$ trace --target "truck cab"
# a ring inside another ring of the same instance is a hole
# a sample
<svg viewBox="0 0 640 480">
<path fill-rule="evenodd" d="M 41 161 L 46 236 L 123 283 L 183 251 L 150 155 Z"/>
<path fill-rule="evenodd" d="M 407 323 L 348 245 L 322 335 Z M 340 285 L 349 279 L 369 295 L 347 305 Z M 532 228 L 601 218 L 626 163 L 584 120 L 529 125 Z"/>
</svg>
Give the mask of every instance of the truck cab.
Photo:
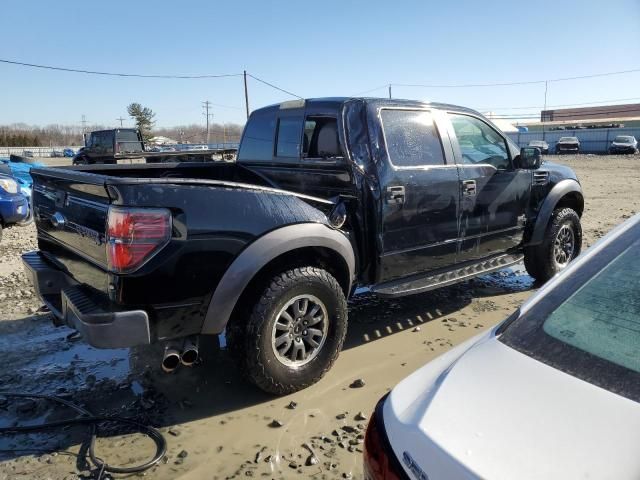
<svg viewBox="0 0 640 480">
<path fill-rule="evenodd" d="M 361 282 L 383 295 L 415 293 L 459 280 L 471 274 L 521 261 L 525 246 L 532 238 L 536 217 L 542 201 L 558 179 L 569 179 L 578 190 L 577 178 L 568 168 L 547 164 L 542 168 L 539 157 L 530 165 L 525 157 L 536 156 L 533 148 L 521 150 L 491 122 L 473 110 L 452 105 L 381 99 L 320 99 L 288 102 L 258 110 L 252 114 L 245 130 L 237 161 L 280 188 L 333 199 L 348 205 L 351 228 L 359 255 Z M 581 193 L 577 191 L 568 198 L 580 216 L 583 207 Z M 426 284 L 418 277 L 441 273 Z"/>
<path fill-rule="evenodd" d="M 117 157 L 125 154 L 129 155 L 139 153 L 143 153 L 145 150 L 143 139 L 141 133 L 136 129 L 129 129 L 121 128 L 106 130 L 94 131 L 85 136 L 85 145 L 73 159 L 73 164 L 78 165 L 100 163 L 117 163 Z"/>
</svg>

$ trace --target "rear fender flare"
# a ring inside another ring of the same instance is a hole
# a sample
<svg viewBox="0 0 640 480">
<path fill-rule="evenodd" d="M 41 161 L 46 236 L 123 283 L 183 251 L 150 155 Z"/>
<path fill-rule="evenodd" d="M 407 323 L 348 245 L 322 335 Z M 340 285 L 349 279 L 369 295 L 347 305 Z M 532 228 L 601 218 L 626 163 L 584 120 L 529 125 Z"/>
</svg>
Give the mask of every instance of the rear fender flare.
<svg viewBox="0 0 640 480">
<path fill-rule="evenodd" d="M 240 253 L 225 272 L 212 297 L 203 323 L 202 334 L 217 334 L 223 331 L 231 316 L 238 300 L 249 283 L 262 268 L 274 259 L 281 255 L 296 249 L 308 247 L 323 247 L 332 250 L 344 260 L 349 270 L 349 291 L 355 274 L 355 255 L 349 239 L 341 232 L 319 223 L 302 223 L 279 228 L 270 232 L 256 240 Z"/>
<path fill-rule="evenodd" d="M 576 180 L 570 179 L 566 179 L 557 183 L 551 190 L 543 202 L 538 213 L 531 238 L 527 245 L 537 245 L 543 242 L 545 231 L 558 202 L 566 195 L 574 192 L 583 197 L 582 189 L 580 185 Z"/>
</svg>

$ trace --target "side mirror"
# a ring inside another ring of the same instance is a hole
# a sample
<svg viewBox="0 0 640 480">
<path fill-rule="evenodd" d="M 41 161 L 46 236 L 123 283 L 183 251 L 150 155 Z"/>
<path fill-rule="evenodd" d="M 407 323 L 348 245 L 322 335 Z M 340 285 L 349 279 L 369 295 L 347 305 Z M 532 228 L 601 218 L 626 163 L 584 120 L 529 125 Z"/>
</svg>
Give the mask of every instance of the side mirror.
<svg viewBox="0 0 640 480">
<path fill-rule="evenodd" d="M 541 152 L 539 148 L 535 147 L 525 147 L 521 148 L 520 153 L 516 159 L 516 168 L 529 169 L 534 170 L 540 167 L 541 163 Z"/>
</svg>

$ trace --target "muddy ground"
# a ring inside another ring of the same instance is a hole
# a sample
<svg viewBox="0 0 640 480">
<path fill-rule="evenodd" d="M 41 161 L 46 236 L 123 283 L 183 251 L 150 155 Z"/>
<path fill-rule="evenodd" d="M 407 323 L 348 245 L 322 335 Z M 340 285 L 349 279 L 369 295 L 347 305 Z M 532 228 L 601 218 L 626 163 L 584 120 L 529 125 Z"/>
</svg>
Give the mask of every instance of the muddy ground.
<svg viewBox="0 0 640 480">
<path fill-rule="evenodd" d="M 233 478 L 250 477 L 281 478 L 358 478 L 362 477 L 361 439 L 366 420 L 378 399 L 405 376 L 454 345 L 500 322 L 537 288 L 522 268 L 515 268 L 422 295 L 394 300 L 382 300 L 366 295 L 355 299 L 350 306 L 350 326 L 345 348 L 333 369 L 316 385 L 294 395 L 277 398 L 262 393 L 244 381 L 224 350 L 211 341 L 202 364 L 167 375 L 159 370 L 159 349 L 97 350 L 87 346 L 66 327 L 54 328 L 45 313 L 37 312 L 40 305 L 24 275 L 18 257 L 21 252 L 35 248 L 35 229 L 31 227 L 6 230 L 0 248 L 0 391 L 54 394 L 84 406 L 95 414 L 122 415 L 159 427 L 168 441 L 168 453 L 161 463 L 145 474 L 150 478 L 167 479 Z M 640 181 L 640 157 L 581 156 L 552 157 L 576 169 L 587 197 L 583 223 L 586 247 L 640 208 L 636 186 Z M 0 437 L 0 478 L 98 478 L 100 474 L 77 455 L 88 428 L 74 427 L 35 434 Z M 113 465 L 137 463 L 153 453 L 153 442 L 141 436 L 124 434 L 110 425 L 96 444 L 97 455 Z M 15 400 L 0 396 L 0 425 L 28 424 L 70 417 L 75 413 L 43 401 Z M 363 388 L 349 388 L 356 378 L 364 380 Z M 274 419 L 283 425 L 275 428 Z"/>
</svg>

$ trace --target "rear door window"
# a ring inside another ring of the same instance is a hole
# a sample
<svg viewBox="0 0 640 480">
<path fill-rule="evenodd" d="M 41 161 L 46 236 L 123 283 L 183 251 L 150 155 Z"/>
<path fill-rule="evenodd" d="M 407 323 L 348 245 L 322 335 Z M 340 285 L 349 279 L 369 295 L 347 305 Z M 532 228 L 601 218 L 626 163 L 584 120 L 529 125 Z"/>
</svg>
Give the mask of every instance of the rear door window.
<svg viewBox="0 0 640 480">
<path fill-rule="evenodd" d="M 442 144 L 432 116 L 431 112 L 422 110 L 388 109 L 382 109 L 380 113 L 382 121 L 387 152 L 393 166 L 402 167 L 438 166 L 445 164 L 444 154 Z"/>
</svg>

